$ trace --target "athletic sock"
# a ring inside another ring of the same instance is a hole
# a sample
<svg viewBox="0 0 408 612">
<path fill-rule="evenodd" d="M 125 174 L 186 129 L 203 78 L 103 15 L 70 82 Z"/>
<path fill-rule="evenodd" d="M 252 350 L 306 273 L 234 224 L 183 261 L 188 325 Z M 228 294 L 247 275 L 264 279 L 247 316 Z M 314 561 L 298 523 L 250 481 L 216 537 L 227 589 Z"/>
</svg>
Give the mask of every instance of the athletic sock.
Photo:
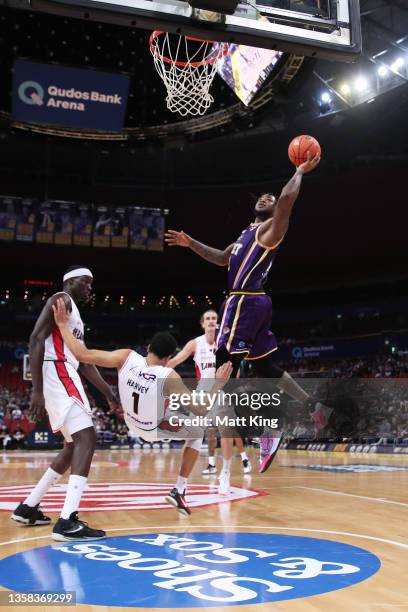
<svg viewBox="0 0 408 612">
<path fill-rule="evenodd" d="M 177 488 L 179 494 L 183 494 L 185 491 L 188 479 L 184 477 L 178 476 L 175 487 Z"/>
<path fill-rule="evenodd" d="M 227 473 L 231 472 L 230 471 L 230 470 L 232 459 L 227 459 L 223 458 L 223 463 L 222 472 Z"/>
<path fill-rule="evenodd" d="M 61 518 L 68 519 L 72 513 L 77 511 L 79 507 L 80 501 L 85 487 L 87 482 L 87 478 L 83 476 L 77 475 L 72 475 L 69 477 L 67 491 L 65 501 L 61 514 Z"/>
<path fill-rule="evenodd" d="M 240 452 L 241 460 L 243 461 L 248 460 L 248 458 L 246 453 L 245 451 L 241 453 Z"/>
<path fill-rule="evenodd" d="M 215 467 L 215 456 L 209 456 L 209 465 L 211 465 L 211 466 Z"/>
<path fill-rule="evenodd" d="M 58 473 L 51 468 L 48 468 L 36 485 L 34 489 L 24 501 L 23 503 L 31 507 L 33 507 L 40 503 L 41 500 L 45 495 L 50 488 L 52 486 L 58 482 L 62 475 Z"/>
</svg>

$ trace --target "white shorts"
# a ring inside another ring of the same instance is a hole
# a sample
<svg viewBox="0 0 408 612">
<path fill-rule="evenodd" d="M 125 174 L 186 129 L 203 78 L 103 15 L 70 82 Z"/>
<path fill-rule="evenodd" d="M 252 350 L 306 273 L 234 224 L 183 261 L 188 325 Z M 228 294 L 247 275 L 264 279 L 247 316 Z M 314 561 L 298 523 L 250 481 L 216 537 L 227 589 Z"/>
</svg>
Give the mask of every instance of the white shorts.
<svg viewBox="0 0 408 612">
<path fill-rule="evenodd" d="M 140 437 L 147 441 L 152 442 L 164 439 L 179 440 L 184 440 L 191 439 L 195 440 L 200 439 L 202 440 L 204 436 L 204 431 L 201 427 L 193 426 L 184 427 L 176 432 L 156 428 L 152 430 L 145 430 L 135 427 L 134 423 L 129 424 L 125 418 L 125 421 L 130 433 L 135 436 Z"/>
<path fill-rule="evenodd" d="M 93 427 L 93 423 L 92 419 L 77 403 L 73 403 L 65 419 L 64 424 L 60 429 L 61 432 L 64 437 L 65 441 L 69 443 L 73 441 L 72 434 L 87 428 Z"/>
<path fill-rule="evenodd" d="M 60 431 L 66 424 L 66 420 L 69 415 L 78 417 L 78 413 L 71 415 L 71 409 L 75 406 L 88 418 L 86 427 L 92 426 L 91 411 L 79 374 L 72 365 L 67 362 L 55 361 L 44 361 L 43 366 L 43 390 L 45 401 L 45 405 L 53 432 Z M 76 430 L 68 433 L 75 433 Z"/>
</svg>

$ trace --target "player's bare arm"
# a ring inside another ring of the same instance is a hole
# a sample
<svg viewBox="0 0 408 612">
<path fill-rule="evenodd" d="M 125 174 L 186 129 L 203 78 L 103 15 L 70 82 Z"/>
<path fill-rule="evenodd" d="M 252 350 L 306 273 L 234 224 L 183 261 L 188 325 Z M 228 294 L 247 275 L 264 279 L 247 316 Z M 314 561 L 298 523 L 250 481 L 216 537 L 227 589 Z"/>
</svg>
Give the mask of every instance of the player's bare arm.
<svg viewBox="0 0 408 612">
<path fill-rule="evenodd" d="M 33 389 L 32 393 L 30 409 L 33 420 L 39 420 L 43 418 L 45 414 L 45 401 L 43 393 L 43 372 L 42 374 L 46 338 L 50 335 L 55 325 L 52 307 L 59 298 L 65 306 L 67 311 L 71 312 L 71 303 L 69 297 L 62 292 L 51 297 L 46 303 L 38 319 L 30 336 L 29 345 L 29 355 Z"/>
<path fill-rule="evenodd" d="M 209 262 L 219 266 L 227 266 L 233 248 L 233 244 L 229 245 L 225 250 L 220 250 L 201 243 L 182 231 L 168 230 L 165 234 L 165 241 L 170 246 L 175 246 L 188 247 L 204 259 Z"/>
<path fill-rule="evenodd" d="M 283 189 L 278 200 L 274 214 L 272 218 L 265 221 L 261 224 L 258 234 L 258 238 L 263 245 L 269 248 L 275 247 L 284 237 L 289 225 L 290 216 L 301 187 L 303 175 L 311 171 L 317 166 L 320 161 L 320 157 L 318 155 L 311 159 L 309 152 L 307 155 L 307 161 L 300 165 L 293 176 Z"/>
<path fill-rule="evenodd" d="M 65 343 L 78 361 L 84 364 L 90 364 L 97 365 L 101 367 L 116 368 L 121 369 L 132 349 L 120 349 L 113 351 L 108 351 L 89 349 L 80 341 L 74 337 L 68 325 L 68 315 L 64 300 L 58 299 L 52 307 L 55 321 L 59 328 Z"/>
<path fill-rule="evenodd" d="M 167 363 L 167 367 L 172 368 L 176 367 L 185 361 L 195 353 L 196 347 L 196 340 L 192 339 L 186 343 L 184 347 Z"/>
<path fill-rule="evenodd" d="M 196 415 L 201 416 L 205 416 L 208 412 L 208 408 L 210 407 L 210 403 L 205 399 L 198 405 L 194 401 L 191 391 L 184 383 L 179 374 L 174 371 L 173 370 L 166 379 L 163 392 L 165 396 L 178 395 L 184 395 L 183 406 Z M 232 366 L 231 362 L 227 362 L 217 369 L 214 383 L 211 389 L 208 393 L 213 394 L 221 390 L 228 381 L 232 372 Z M 190 403 L 187 402 L 187 396 L 190 395 Z"/>
<path fill-rule="evenodd" d="M 117 399 L 110 385 L 104 380 L 96 367 L 91 363 L 80 363 L 79 367 L 78 369 L 81 375 L 82 375 L 103 394 L 108 402 L 112 408 L 117 404 Z"/>
</svg>

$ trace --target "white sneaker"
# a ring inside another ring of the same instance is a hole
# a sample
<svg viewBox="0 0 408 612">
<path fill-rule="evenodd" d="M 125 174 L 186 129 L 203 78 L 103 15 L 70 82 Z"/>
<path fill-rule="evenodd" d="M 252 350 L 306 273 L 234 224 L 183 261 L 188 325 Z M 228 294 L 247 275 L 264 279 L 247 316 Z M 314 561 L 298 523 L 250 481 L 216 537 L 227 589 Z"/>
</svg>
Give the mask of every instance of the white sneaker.
<svg viewBox="0 0 408 612">
<path fill-rule="evenodd" d="M 221 472 L 220 476 L 219 477 L 219 483 L 218 494 L 221 495 L 229 495 L 230 493 L 230 473 L 228 472 Z"/>
<path fill-rule="evenodd" d="M 246 459 L 242 461 L 243 466 L 243 470 L 244 474 L 248 474 L 251 473 L 252 469 L 252 466 L 250 461 L 248 460 L 250 459 Z"/>
<path fill-rule="evenodd" d="M 210 464 L 206 468 L 202 470 L 202 474 L 205 475 L 215 474 L 217 471 L 217 467 Z"/>
</svg>

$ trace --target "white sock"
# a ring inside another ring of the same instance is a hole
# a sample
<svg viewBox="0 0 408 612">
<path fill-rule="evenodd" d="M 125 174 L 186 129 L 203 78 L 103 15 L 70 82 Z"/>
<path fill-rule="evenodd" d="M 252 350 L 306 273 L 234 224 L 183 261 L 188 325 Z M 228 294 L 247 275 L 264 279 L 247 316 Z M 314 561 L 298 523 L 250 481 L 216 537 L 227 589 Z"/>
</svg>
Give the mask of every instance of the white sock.
<svg viewBox="0 0 408 612">
<path fill-rule="evenodd" d="M 182 494 L 185 492 L 187 481 L 188 479 L 184 477 L 178 476 L 175 487 L 176 487 L 179 493 Z"/>
<path fill-rule="evenodd" d="M 242 461 L 248 460 L 248 458 L 246 453 L 245 451 L 241 453 L 240 454 Z"/>
<path fill-rule="evenodd" d="M 232 458 L 228 459 L 223 458 L 223 463 L 222 472 L 226 472 L 229 473 L 230 471 L 231 464 L 232 460 Z"/>
<path fill-rule="evenodd" d="M 41 500 L 45 495 L 50 488 L 52 486 L 58 482 L 62 475 L 58 473 L 51 468 L 48 468 L 36 485 L 34 489 L 24 501 L 23 503 L 31 507 L 33 507 L 40 503 Z"/>
<path fill-rule="evenodd" d="M 79 507 L 80 501 L 85 487 L 87 482 L 87 478 L 79 475 L 72 475 L 69 477 L 67 491 L 65 501 L 61 514 L 61 518 L 68 519 L 72 513 L 77 511 Z"/>
<path fill-rule="evenodd" d="M 214 468 L 215 464 L 215 456 L 209 456 L 209 465 L 213 466 Z"/>
</svg>

